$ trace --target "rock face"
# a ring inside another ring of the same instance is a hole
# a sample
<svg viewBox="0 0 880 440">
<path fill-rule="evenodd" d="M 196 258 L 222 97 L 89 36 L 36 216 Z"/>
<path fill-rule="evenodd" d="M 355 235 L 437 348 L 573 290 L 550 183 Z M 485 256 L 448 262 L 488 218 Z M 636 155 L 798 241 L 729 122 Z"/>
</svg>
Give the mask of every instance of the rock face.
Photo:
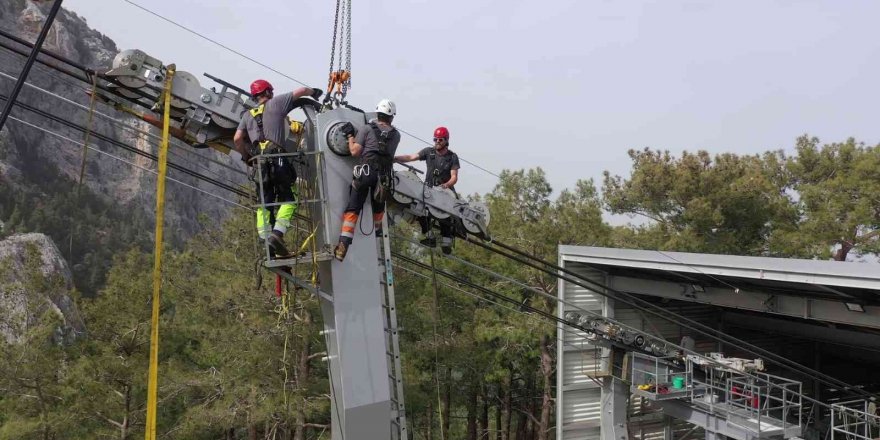
<svg viewBox="0 0 880 440">
<path fill-rule="evenodd" d="M 84 133 L 51 122 L 40 116 L 18 108 L 11 114 L 71 139 L 66 140 L 10 120 L 0 135 L 0 186 L 4 191 L 28 181 L 38 184 L 42 179 L 33 163 L 46 162 L 72 181 L 78 181 L 83 147 L 70 141 L 82 142 Z M 89 150 L 84 185 L 124 211 L 147 219 L 152 218 L 155 206 L 155 164 L 148 159 L 93 139 L 93 146 L 121 158 L 124 162 Z M 83 18 L 62 8 L 46 40 L 44 48 L 91 68 L 107 69 L 118 50 L 114 42 L 96 30 L 90 29 Z M 180 241 L 199 231 L 198 215 L 203 215 L 215 221 L 223 220 L 230 212 L 230 205 L 184 185 L 169 181 L 166 196 L 166 232 L 173 240 Z M 247 184 L 240 161 L 210 150 L 195 150 L 188 146 L 172 142 L 169 160 L 228 184 Z M 30 41 L 36 39 L 52 1 L 1 0 L 0 5 L 0 28 Z M 88 105 L 87 85 L 50 70 L 36 63 L 29 76 L 30 83 L 83 105 Z M 19 101 L 52 113 L 81 126 L 87 125 L 87 111 L 26 86 L 19 96 Z M 92 130 L 142 150 L 157 153 L 156 140 L 95 115 Z M 24 63 L 24 57 L 0 47 L 0 72 L 17 77 Z M 170 169 L 168 176 L 205 191 L 232 199 L 237 196 Z M 155 128 L 98 103 L 97 110 L 138 129 L 158 133 Z M 13 80 L 0 74 L 0 93 L 7 96 L 13 87 Z M 150 54 L 161 59 L 162 54 Z"/>
<path fill-rule="evenodd" d="M 44 234 L 31 233 L 14 235 L 0 242 L 0 335 L 9 343 L 18 343 L 29 327 L 39 324 L 39 318 L 47 311 L 59 318 L 61 323 L 55 331 L 56 337 L 60 340 L 69 340 L 83 333 L 85 327 L 75 304 L 69 295 L 73 285 L 71 274 L 67 264 L 52 240 Z"/>
<path fill-rule="evenodd" d="M 84 19 L 69 11 L 62 9 L 56 18 L 57 22 L 50 31 L 44 44 L 46 48 L 87 66 L 104 67 L 109 66 L 113 58 L 118 51 L 114 42 L 107 37 L 96 31 L 89 28 Z M 18 18 L 11 23 L 6 24 L 13 29 L 6 29 L 16 33 L 19 37 L 33 42 L 39 33 L 45 21 L 47 12 L 53 1 L 7 0 L 3 8 L 3 17 Z"/>
</svg>

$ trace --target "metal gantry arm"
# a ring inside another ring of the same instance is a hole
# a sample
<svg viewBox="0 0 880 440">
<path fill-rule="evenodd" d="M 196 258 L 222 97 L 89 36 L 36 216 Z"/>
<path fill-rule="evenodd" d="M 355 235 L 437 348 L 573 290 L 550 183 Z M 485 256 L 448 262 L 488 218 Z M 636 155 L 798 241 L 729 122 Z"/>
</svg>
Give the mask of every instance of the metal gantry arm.
<svg viewBox="0 0 880 440">
<path fill-rule="evenodd" d="M 454 218 L 458 235 L 469 234 L 474 235 L 482 239 L 490 239 L 488 226 L 490 217 L 488 208 L 482 202 L 467 201 L 460 199 L 454 191 L 437 187 L 432 187 L 425 184 L 412 169 L 394 171 L 394 191 L 392 197 L 394 203 L 390 203 L 390 208 L 407 220 L 413 217 L 419 217 L 430 216 L 439 219 Z"/>
</svg>

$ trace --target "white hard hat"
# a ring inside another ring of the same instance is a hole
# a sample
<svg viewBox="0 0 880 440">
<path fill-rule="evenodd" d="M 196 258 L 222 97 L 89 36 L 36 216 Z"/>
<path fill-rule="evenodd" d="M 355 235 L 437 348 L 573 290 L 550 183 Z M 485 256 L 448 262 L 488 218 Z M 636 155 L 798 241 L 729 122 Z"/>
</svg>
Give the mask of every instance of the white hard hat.
<svg viewBox="0 0 880 440">
<path fill-rule="evenodd" d="M 393 102 L 388 99 L 382 99 L 377 105 L 376 110 L 378 113 L 382 113 L 391 116 L 396 116 L 396 106 Z"/>
</svg>

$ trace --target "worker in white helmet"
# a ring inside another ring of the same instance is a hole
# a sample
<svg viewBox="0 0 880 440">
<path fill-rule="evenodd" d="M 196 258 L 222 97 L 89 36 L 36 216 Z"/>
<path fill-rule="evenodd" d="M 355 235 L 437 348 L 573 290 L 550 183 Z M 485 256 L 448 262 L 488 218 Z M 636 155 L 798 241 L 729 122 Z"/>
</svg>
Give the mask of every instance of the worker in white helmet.
<svg viewBox="0 0 880 440">
<path fill-rule="evenodd" d="M 374 225 L 377 235 L 381 234 L 381 226 L 384 215 L 386 200 L 390 194 L 393 162 L 394 156 L 400 141 L 400 134 L 392 124 L 396 111 L 395 103 L 387 99 L 383 99 L 376 105 L 377 119 L 370 122 L 358 133 L 350 122 L 342 125 L 341 132 L 347 137 L 350 152 L 352 156 L 361 158 L 361 163 L 354 167 L 353 174 L 352 188 L 343 217 L 339 241 L 334 251 L 335 258 L 340 261 L 344 260 L 348 247 L 352 244 L 355 230 L 361 212 L 367 198 L 370 194 Z"/>
</svg>

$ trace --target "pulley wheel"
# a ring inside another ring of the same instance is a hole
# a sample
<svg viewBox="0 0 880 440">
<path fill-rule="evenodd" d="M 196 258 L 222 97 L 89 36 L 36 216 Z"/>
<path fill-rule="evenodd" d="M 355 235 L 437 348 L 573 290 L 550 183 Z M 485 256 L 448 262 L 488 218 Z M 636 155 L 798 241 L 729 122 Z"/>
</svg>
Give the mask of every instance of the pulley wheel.
<svg viewBox="0 0 880 440">
<path fill-rule="evenodd" d="M 348 145 L 347 137 L 340 131 L 341 128 L 347 121 L 339 121 L 331 126 L 327 133 L 326 142 L 332 152 L 340 156 L 350 156 L 351 154 Z"/>
</svg>

